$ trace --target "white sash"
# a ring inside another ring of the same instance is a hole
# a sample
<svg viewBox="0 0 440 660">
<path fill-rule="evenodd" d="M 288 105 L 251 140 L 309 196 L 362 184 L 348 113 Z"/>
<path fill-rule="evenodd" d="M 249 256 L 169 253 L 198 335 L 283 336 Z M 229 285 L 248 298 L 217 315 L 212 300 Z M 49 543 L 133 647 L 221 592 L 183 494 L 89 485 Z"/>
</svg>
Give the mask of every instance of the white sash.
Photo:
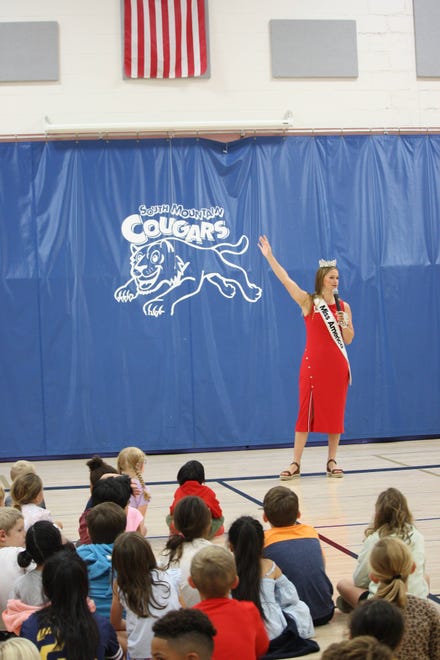
<svg viewBox="0 0 440 660">
<path fill-rule="evenodd" d="M 339 325 L 335 319 L 326 302 L 321 298 L 315 296 L 314 301 L 315 311 L 319 312 L 331 337 L 343 355 L 347 362 L 349 373 L 349 384 L 352 385 L 351 369 L 346 348 Z"/>
</svg>

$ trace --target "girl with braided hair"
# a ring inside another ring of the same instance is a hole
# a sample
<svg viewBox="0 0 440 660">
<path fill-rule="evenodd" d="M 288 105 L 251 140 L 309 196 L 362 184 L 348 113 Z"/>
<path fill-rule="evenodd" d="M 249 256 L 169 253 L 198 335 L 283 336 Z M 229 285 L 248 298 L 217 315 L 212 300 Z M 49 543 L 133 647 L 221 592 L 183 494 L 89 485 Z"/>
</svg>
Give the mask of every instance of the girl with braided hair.
<svg viewBox="0 0 440 660">
<path fill-rule="evenodd" d="M 121 450 L 117 458 L 117 468 L 120 474 L 125 474 L 129 476 L 132 483 L 136 483 L 136 494 L 131 495 L 129 506 L 133 507 L 139 510 L 141 514 L 145 517 L 148 504 L 151 499 L 151 491 L 145 483 L 143 476 L 144 467 L 147 460 L 146 454 L 140 449 L 131 445 Z"/>
</svg>

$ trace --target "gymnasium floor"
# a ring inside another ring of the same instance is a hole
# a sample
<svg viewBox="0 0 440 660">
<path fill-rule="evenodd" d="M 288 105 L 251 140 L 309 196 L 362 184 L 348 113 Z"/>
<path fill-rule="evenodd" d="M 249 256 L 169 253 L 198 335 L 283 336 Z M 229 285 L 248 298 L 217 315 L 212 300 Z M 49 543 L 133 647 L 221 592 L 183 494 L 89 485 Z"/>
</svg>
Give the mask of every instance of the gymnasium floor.
<svg viewBox="0 0 440 660">
<path fill-rule="evenodd" d="M 389 442 L 341 446 L 337 460 L 346 473 L 344 479 L 330 479 L 325 476 L 326 447 L 307 447 L 303 457 L 301 478 L 282 483 L 296 491 L 300 500 L 301 519 L 316 528 L 320 534 L 327 561 L 327 573 L 334 584 L 342 577 L 352 573 L 365 528 L 371 519 L 377 494 L 389 486 L 397 487 L 406 495 L 418 528 L 426 539 L 426 569 L 431 578 L 431 594 L 435 602 L 440 603 L 440 492 L 438 479 L 440 475 L 440 439 L 398 442 Z M 175 479 L 179 466 L 195 457 L 204 464 L 208 483 L 216 493 L 224 512 L 226 529 L 235 518 L 244 514 L 262 518 L 261 504 L 266 490 L 280 483 L 277 475 L 291 461 L 291 450 L 287 449 L 261 450 L 150 456 L 146 466 L 145 479 L 151 488 L 152 498 L 146 518 L 149 539 L 156 553 L 163 548 L 167 534 L 165 518 L 176 484 Z M 77 539 L 77 521 L 89 495 L 87 458 L 73 460 L 35 461 L 36 468 L 44 482 L 46 503 L 55 519 L 63 522 L 65 535 L 72 540 Z M 337 610 L 334 619 L 327 625 L 317 629 L 316 638 L 323 651 L 330 642 L 341 640 L 345 632 L 347 616 Z M 9 479 L 9 463 L 0 463 L 0 475 Z M 319 658 L 320 652 L 306 657 Z M 224 543 L 225 538 L 219 538 L 216 543 Z M 116 460 L 105 459 L 114 465 Z"/>
</svg>

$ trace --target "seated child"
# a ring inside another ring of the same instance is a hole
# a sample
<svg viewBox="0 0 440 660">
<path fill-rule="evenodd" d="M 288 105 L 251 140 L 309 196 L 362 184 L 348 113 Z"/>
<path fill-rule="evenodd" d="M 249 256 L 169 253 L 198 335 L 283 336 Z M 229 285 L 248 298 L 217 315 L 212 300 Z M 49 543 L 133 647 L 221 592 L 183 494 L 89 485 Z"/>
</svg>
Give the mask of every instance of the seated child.
<svg viewBox="0 0 440 660">
<path fill-rule="evenodd" d="M 151 499 L 151 493 L 144 480 L 142 474 L 144 470 L 147 457 L 144 452 L 136 447 L 126 447 L 120 451 L 117 460 L 117 466 L 119 473 L 128 475 L 131 479 L 132 485 L 134 481 L 139 494 L 132 494 L 130 500 L 129 505 L 134 508 L 138 509 L 145 518 L 145 516 L 148 504 Z"/>
<path fill-rule="evenodd" d="M 18 638 L 14 636 L 7 640 L 0 643 L 0 660 L 41 660 L 40 653 L 34 644 L 28 640 L 23 638 Z"/>
<path fill-rule="evenodd" d="M 186 496 L 177 503 L 174 514 L 174 525 L 176 533 L 170 535 L 159 562 L 160 566 L 168 570 L 170 576 L 174 580 L 179 592 L 179 596 L 182 606 L 191 607 L 200 601 L 200 596 L 198 590 L 190 586 L 188 582 L 192 557 L 202 548 L 212 544 L 206 539 L 211 525 L 211 514 L 206 504 L 201 498 L 193 496 Z"/>
<path fill-rule="evenodd" d="M 270 640 L 269 655 L 280 657 L 303 655 L 319 650 L 318 644 L 308 638 L 314 637 L 314 628 L 308 606 L 299 599 L 295 586 L 283 574 L 273 561 L 262 557 L 264 545 L 264 531 L 260 522 L 249 516 L 241 516 L 232 523 L 228 533 L 230 547 L 235 557 L 239 582 L 237 587 L 232 590 L 232 596 L 240 600 L 252 601 L 260 611 Z"/>
<path fill-rule="evenodd" d="M 402 613 L 404 621 L 404 635 L 395 655 L 399 660 L 432 660 L 440 657 L 440 614 L 438 608 L 427 599 L 418 597 L 408 593 L 407 586 L 409 577 L 416 569 L 416 565 L 408 546 L 401 539 L 385 536 L 376 543 L 370 554 L 371 578 L 378 586 L 375 598 L 381 598 L 393 603 L 399 607 Z"/>
<path fill-rule="evenodd" d="M 321 660 L 394 660 L 394 655 L 390 648 L 383 644 L 373 637 L 365 636 L 361 636 L 353 639 L 331 644 L 321 655 Z"/>
<path fill-rule="evenodd" d="M 84 512 L 82 516 L 85 523 L 91 508 L 104 502 L 114 502 L 124 509 L 126 514 L 126 531 L 137 531 L 145 537 L 146 531 L 142 515 L 139 511 L 128 505 L 131 494 L 131 484 L 130 479 L 127 475 L 113 476 L 109 475 L 108 478 L 100 479 L 93 489 L 91 499 L 91 507 Z M 91 541 L 88 531 L 86 533 L 83 529 L 81 543 L 76 545 L 89 544 Z"/>
<path fill-rule="evenodd" d="M 247 601 L 240 601 L 230 598 L 230 591 L 238 585 L 238 578 L 233 554 L 224 548 L 215 545 L 211 545 L 200 550 L 192 559 L 191 568 L 190 584 L 199 590 L 202 601 L 193 607 L 208 615 L 217 632 L 214 641 L 214 647 L 213 660 L 221 660 L 232 657 L 242 660 L 254 660 L 265 653 L 269 645 L 269 639 L 262 618 L 255 604 Z"/>
<path fill-rule="evenodd" d="M 18 565 L 17 556 L 23 551 L 25 543 L 25 537 L 24 522 L 22 513 L 13 507 L 2 507 L 0 510 L 0 568 L 1 572 L 0 587 L 0 612 L 3 612 L 6 608 L 10 592 L 14 585 L 16 580 L 25 573 L 25 570 Z M 8 634 L 5 634 L 6 628 L 2 617 L 0 617 L 0 639 L 4 638 Z"/>
<path fill-rule="evenodd" d="M 210 620 L 203 612 L 193 609 L 180 609 L 169 612 L 155 622 L 152 628 L 154 635 L 151 645 L 152 660 L 211 660 L 214 646 L 213 638 L 216 632 Z"/>
<path fill-rule="evenodd" d="M 24 459 L 20 459 L 13 463 L 10 469 L 10 478 L 12 482 L 18 477 L 24 474 L 31 472 L 35 474 L 36 470 L 34 464 L 29 461 Z M 13 502 L 10 493 L 6 498 L 5 505 L 8 506 L 13 506 Z M 43 499 L 39 506 L 46 509 L 44 499 Z"/>
<path fill-rule="evenodd" d="M 146 539 L 136 533 L 130 532 L 124 532 L 115 540 L 112 558 L 112 565 L 115 578 L 110 620 L 122 641 L 122 631 L 126 631 L 127 656 L 132 660 L 151 658 L 152 627 L 154 622 L 170 610 L 179 609 L 179 603 L 177 591 L 166 572 L 158 569 L 154 555 L 150 545 Z M 126 620 L 122 616 L 125 608 Z"/>
<path fill-rule="evenodd" d="M 263 503 L 263 519 L 271 525 L 271 529 L 265 531 L 264 557 L 271 559 L 277 564 L 285 576 L 295 585 L 300 599 L 308 605 L 315 626 L 320 626 L 330 621 L 334 613 L 334 604 L 332 599 L 333 587 L 325 571 L 324 557 L 317 532 L 313 527 L 297 522 L 300 515 L 297 495 L 287 487 L 281 486 L 272 487 L 266 494 Z"/>
<path fill-rule="evenodd" d="M 77 547 L 77 552 L 87 565 L 89 581 L 89 596 L 95 603 L 97 613 L 109 619 L 112 600 L 112 568 L 111 564 L 113 547 L 114 542 L 118 535 L 125 531 L 126 525 L 126 515 L 121 506 L 112 502 L 104 502 L 93 507 L 88 511 L 87 522 L 91 543 Z"/>
<path fill-rule="evenodd" d="M 33 642 L 40 651 L 41 658 L 74 658 L 102 660 L 106 659 L 121 660 L 123 655 L 114 630 L 108 620 L 96 613 L 90 612 L 88 600 L 88 578 L 87 569 L 84 562 L 76 553 L 66 549 L 55 553 L 45 562 L 42 578 L 44 591 L 49 601 L 48 605 L 31 615 L 22 625 L 21 636 Z"/>
<path fill-rule="evenodd" d="M 44 499 L 42 479 L 36 474 L 32 472 L 28 472 L 17 477 L 13 482 L 11 486 L 11 495 L 14 506 L 20 509 L 23 515 L 25 528 L 26 532 L 32 524 L 40 520 L 47 520 L 62 528 L 63 526 L 59 521 L 55 522 L 49 510 L 40 506 Z"/>
<path fill-rule="evenodd" d="M 100 456 L 94 455 L 86 464 L 89 468 L 89 472 L 90 492 L 92 493 L 94 487 L 104 475 L 118 475 L 118 470 L 109 464 L 104 462 Z M 79 526 L 78 530 L 79 540 L 77 544 L 78 545 L 91 542 L 90 541 L 88 534 L 86 519 L 88 509 L 91 509 L 91 495 L 87 502 L 84 510 L 79 519 Z"/>
<path fill-rule="evenodd" d="M 224 533 L 224 519 L 221 507 L 213 490 L 204 484 L 205 480 L 205 473 L 203 465 L 199 461 L 191 460 L 184 464 L 179 470 L 177 476 L 177 480 L 179 484 L 179 488 L 175 491 L 173 503 L 170 507 L 170 514 L 167 516 L 166 521 L 172 533 L 176 532 L 173 528 L 173 520 L 174 510 L 178 501 L 184 497 L 190 495 L 199 497 L 204 500 L 211 512 L 212 520 L 211 528 L 207 538 L 211 539 Z"/>
<path fill-rule="evenodd" d="M 355 608 L 350 617 L 349 626 L 350 639 L 361 636 L 371 636 L 394 651 L 400 646 L 404 632 L 404 620 L 401 612 L 397 606 L 390 602 L 380 599 L 373 598 L 365 601 L 362 604 Z"/>
<path fill-rule="evenodd" d="M 365 531 L 365 538 L 357 560 L 357 564 L 352 578 L 342 578 L 337 585 L 337 589 L 341 595 L 336 601 L 338 608 L 345 612 L 349 611 L 370 594 L 375 594 L 378 586 L 370 579 L 370 566 L 369 559 L 371 551 L 379 539 L 387 537 L 397 538 L 406 543 L 414 558 L 416 569 L 408 578 L 408 593 L 421 598 L 427 598 L 429 591 L 428 584 L 425 578 L 425 562 L 424 539 L 421 533 L 415 528 L 413 518 L 408 506 L 406 498 L 398 489 L 390 487 L 379 494 L 375 506 L 375 513 L 373 522 Z"/>
<path fill-rule="evenodd" d="M 18 635 L 22 624 L 35 610 L 47 604 L 47 598 L 43 591 L 42 578 L 42 570 L 47 559 L 57 552 L 64 548 L 61 532 L 54 524 L 46 520 L 36 521 L 27 531 L 25 541 L 26 549 L 18 554 L 17 561 L 20 568 L 28 569 L 34 561 L 35 567 L 17 579 L 10 593 L 7 605 L 7 609 L 3 614 L 3 619 L 8 630 Z"/>
</svg>

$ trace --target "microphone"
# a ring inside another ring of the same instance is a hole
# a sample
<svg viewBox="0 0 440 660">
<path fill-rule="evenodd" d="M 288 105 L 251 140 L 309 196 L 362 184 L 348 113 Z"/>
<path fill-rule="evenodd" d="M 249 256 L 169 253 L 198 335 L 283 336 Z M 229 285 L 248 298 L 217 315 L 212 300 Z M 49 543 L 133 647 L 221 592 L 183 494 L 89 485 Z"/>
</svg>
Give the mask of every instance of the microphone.
<svg viewBox="0 0 440 660">
<path fill-rule="evenodd" d="M 336 288 L 332 291 L 334 297 L 337 311 L 341 311 L 341 307 L 339 297 L 338 289 Z"/>
</svg>

